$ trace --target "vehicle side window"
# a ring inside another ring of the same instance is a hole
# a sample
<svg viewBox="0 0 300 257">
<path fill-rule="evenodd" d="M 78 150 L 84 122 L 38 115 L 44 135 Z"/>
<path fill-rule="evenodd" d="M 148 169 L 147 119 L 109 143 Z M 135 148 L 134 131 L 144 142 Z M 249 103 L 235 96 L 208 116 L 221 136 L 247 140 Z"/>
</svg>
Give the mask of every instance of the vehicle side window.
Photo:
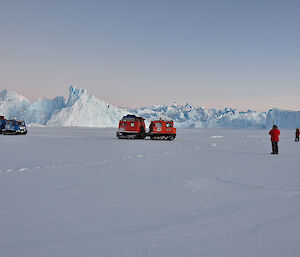
<svg viewBox="0 0 300 257">
<path fill-rule="evenodd" d="M 168 128 L 172 127 L 172 123 L 166 123 L 166 127 Z"/>
<path fill-rule="evenodd" d="M 133 122 L 131 122 L 131 127 L 134 127 L 135 125 L 135 123 Z"/>
<path fill-rule="evenodd" d="M 122 126 L 123 124 L 123 127 L 126 127 L 126 122 L 123 122 Z"/>
<path fill-rule="evenodd" d="M 162 123 L 155 123 L 155 127 L 157 128 L 161 128 L 162 127 Z"/>
</svg>

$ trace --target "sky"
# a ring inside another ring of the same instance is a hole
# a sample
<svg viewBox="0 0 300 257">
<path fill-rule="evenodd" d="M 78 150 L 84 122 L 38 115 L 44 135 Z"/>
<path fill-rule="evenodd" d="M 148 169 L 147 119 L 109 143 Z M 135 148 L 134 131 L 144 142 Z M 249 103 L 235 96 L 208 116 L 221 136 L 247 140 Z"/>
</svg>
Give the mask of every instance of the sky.
<svg viewBox="0 0 300 257">
<path fill-rule="evenodd" d="M 205 107 L 223 108 L 228 106 L 240 110 L 267 110 L 274 107 L 300 111 L 300 1 L 286 0 L 279 1 L 249 0 L 229 1 L 158 0 L 117 1 L 113 0 L 101 1 L 84 0 L 80 1 L 57 0 L 0 0 L 0 88 L 15 91 L 33 101 L 41 97 L 51 98 L 62 95 L 67 96 L 70 85 L 80 88 L 84 88 L 99 98 L 118 106 L 129 107 L 147 106 L 157 104 L 188 103 Z"/>
</svg>

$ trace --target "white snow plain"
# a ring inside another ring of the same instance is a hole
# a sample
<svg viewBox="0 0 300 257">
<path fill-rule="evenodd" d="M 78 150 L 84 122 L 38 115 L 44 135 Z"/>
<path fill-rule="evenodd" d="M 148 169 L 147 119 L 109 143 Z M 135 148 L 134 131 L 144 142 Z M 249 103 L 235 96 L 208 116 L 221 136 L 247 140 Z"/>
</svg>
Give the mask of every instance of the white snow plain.
<svg viewBox="0 0 300 257">
<path fill-rule="evenodd" d="M 300 251 L 300 143 L 294 142 L 294 130 L 282 130 L 281 140 L 279 144 L 279 155 L 270 155 L 271 147 L 267 130 L 189 129 L 179 129 L 177 138 L 173 141 L 129 140 L 118 140 L 115 136 L 115 130 L 108 128 L 81 128 L 75 127 L 47 128 L 30 128 L 27 136 L 0 136 L 1 145 L 0 188 L 0 256 L 11 257 L 80 257 L 85 256 L 94 257 L 200 257 L 237 257 L 297 257 Z"/>
</svg>

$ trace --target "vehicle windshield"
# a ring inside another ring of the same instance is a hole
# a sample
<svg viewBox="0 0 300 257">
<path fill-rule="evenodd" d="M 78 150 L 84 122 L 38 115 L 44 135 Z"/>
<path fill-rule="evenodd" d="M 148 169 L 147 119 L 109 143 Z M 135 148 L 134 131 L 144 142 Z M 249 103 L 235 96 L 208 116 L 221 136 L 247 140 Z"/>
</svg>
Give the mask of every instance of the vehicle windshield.
<svg viewBox="0 0 300 257">
<path fill-rule="evenodd" d="M 160 128 L 162 127 L 162 123 L 158 122 L 159 123 L 155 123 L 155 127 Z"/>
<path fill-rule="evenodd" d="M 166 127 L 168 128 L 172 127 L 172 123 L 166 123 Z"/>
</svg>

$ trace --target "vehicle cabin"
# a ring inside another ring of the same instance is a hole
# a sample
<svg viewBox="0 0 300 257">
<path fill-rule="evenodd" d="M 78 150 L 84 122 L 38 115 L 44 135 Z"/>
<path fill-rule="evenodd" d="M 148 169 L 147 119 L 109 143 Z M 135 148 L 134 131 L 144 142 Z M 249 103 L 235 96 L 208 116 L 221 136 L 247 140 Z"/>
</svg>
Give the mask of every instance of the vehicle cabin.
<svg viewBox="0 0 300 257">
<path fill-rule="evenodd" d="M 14 126 L 17 125 L 17 120 L 6 120 L 6 127 Z"/>
<path fill-rule="evenodd" d="M 119 131 L 126 132 L 145 133 L 145 127 L 144 118 L 135 116 L 136 115 L 127 115 L 122 118 L 119 123 Z"/>
<path fill-rule="evenodd" d="M 146 130 L 145 125 L 144 118 L 135 116 L 136 115 L 126 115 L 120 120 L 119 125 L 118 132 L 117 130 L 116 136 L 120 139 L 144 139 L 146 136 Z"/>
<path fill-rule="evenodd" d="M 174 128 L 174 123 L 172 120 L 168 121 L 162 120 L 151 121 L 149 128 L 149 131 L 150 139 L 170 140 L 171 140 L 175 139 L 176 135 L 176 128 Z"/>
<path fill-rule="evenodd" d="M 158 133 L 173 133 L 175 128 L 174 129 L 174 125 L 173 121 L 168 121 L 158 120 L 156 121 L 152 121 L 149 127 L 149 132 Z"/>
</svg>

